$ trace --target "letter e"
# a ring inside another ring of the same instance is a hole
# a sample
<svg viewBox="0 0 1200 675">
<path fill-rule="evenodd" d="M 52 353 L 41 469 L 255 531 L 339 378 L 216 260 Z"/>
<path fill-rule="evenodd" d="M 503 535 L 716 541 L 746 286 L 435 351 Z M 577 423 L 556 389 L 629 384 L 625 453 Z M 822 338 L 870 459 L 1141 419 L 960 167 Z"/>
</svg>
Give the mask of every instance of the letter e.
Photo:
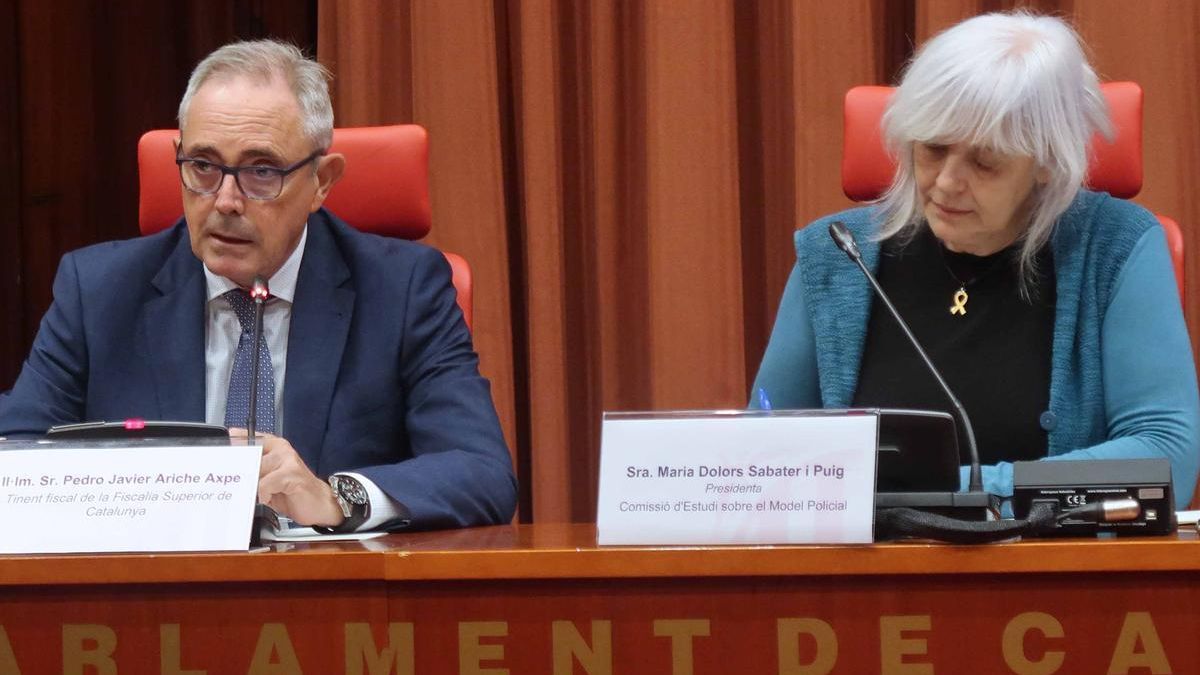
<svg viewBox="0 0 1200 675">
<path fill-rule="evenodd" d="M 927 655 L 928 647 L 926 638 L 905 638 L 906 631 L 931 631 L 931 617 L 927 615 L 910 615 L 908 616 L 881 616 L 880 622 L 881 674 L 886 675 L 933 675 L 934 671 L 931 663 L 904 663 L 905 655 Z"/>
<path fill-rule="evenodd" d="M 504 644 L 484 644 L 479 640 L 483 637 L 504 637 L 508 635 L 508 623 L 503 621 L 494 621 L 490 622 L 459 622 L 459 675 L 508 675 L 508 668 L 482 668 L 481 661 L 500 660 L 504 658 Z"/>
</svg>

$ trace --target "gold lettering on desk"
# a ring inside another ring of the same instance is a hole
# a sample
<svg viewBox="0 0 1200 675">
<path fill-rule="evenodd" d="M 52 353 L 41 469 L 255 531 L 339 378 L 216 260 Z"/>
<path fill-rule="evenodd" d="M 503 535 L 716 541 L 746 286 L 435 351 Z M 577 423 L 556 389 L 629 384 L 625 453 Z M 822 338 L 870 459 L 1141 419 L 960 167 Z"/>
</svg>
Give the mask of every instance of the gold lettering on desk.
<svg viewBox="0 0 1200 675">
<path fill-rule="evenodd" d="M 484 637 L 506 637 L 508 633 L 508 623 L 504 621 L 493 621 L 489 622 L 458 622 L 459 646 L 459 675 L 508 675 L 508 668 L 483 668 L 480 662 L 502 660 L 504 656 L 504 644 L 485 644 L 480 641 Z"/>
<path fill-rule="evenodd" d="M 414 637 L 414 628 L 411 622 L 393 622 L 388 624 L 388 643 L 382 650 L 377 650 L 370 623 L 346 623 L 344 627 L 345 639 L 345 675 L 389 675 L 394 672 L 398 675 L 414 675 L 415 668 Z"/>
<path fill-rule="evenodd" d="M 1132 670 L 1146 668 L 1154 675 L 1164 675 L 1173 673 L 1150 612 L 1127 612 L 1121 630 L 1118 636 L 1108 671 L 1109 675 L 1119 675 L 1128 673 Z M 1140 642 L 1141 650 L 1137 650 Z"/>
<path fill-rule="evenodd" d="M 3 625 L 0 625 L 0 673 L 16 675 L 20 675 L 20 670 L 14 653 L 6 631 Z"/>
<path fill-rule="evenodd" d="M 908 615 L 904 616 L 880 616 L 880 636 L 881 670 L 882 675 L 934 675 L 933 665 L 929 663 L 905 663 L 905 655 L 926 655 L 928 651 L 927 638 L 906 638 L 905 633 L 920 631 L 931 631 L 931 617 L 927 615 Z"/>
<path fill-rule="evenodd" d="M 572 621 L 559 620 L 552 622 L 553 675 L 573 675 L 574 671 L 573 663 L 578 662 L 587 675 L 612 675 L 612 640 L 611 621 L 603 620 L 591 620 L 591 645 L 582 636 Z"/>
<path fill-rule="evenodd" d="M 1061 623 L 1052 615 L 1041 612 L 1025 612 L 1011 619 L 1005 627 L 1002 636 L 1002 653 L 1005 663 L 1015 675 L 1050 675 L 1057 672 L 1062 666 L 1065 660 L 1065 652 L 1058 650 L 1045 650 L 1040 660 L 1032 660 L 1025 650 L 1025 638 L 1028 633 L 1036 630 L 1047 638 L 1059 639 L 1064 637 L 1065 633 Z"/>
<path fill-rule="evenodd" d="M 117 666 L 112 656 L 116 648 L 117 640 L 115 631 L 108 626 L 100 624 L 62 624 L 62 643 L 63 671 L 64 675 L 82 674 L 89 665 L 93 670 L 86 670 L 91 675 L 117 675 Z"/>
<path fill-rule="evenodd" d="M 824 620 L 813 618 L 779 618 L 777 622 L 778 675 L 825 675 L 831 672 L 836 664 L 838 655 L 838 643 L 836 634 L 831 625 Z M 800 637 L 802 633 L 810 636 L 816 646 L 812 657 L 807 663 L 800 663 Z"/>
<path fill-rule="evenodd" d="M 251 663 L 248 669 L 248 675 L 297 675 L 302 672 L 285 624 L 279 623 L 266 623 L 262 625 Z"/>
<path fill-rule="evenodd" d="M 208 675 L 206 670 L 183 669 L 181 663 L 182 659 L 181 632 L 179 624 L 160 624 L 159 628 L 160 636 L 160 675 Z"/>
<path fill-rule="evenodd" d="M 654 620 L 653 625 L 654 635 L 658 637 L 670 637 L 672 654 L 672 675 L 693 675 L 694 671 L 693 658 L 693 638 L 697 636 L 706 637 L 710 635 L 710 621 L 706 619 L 694 620 Z"/>
</svg>

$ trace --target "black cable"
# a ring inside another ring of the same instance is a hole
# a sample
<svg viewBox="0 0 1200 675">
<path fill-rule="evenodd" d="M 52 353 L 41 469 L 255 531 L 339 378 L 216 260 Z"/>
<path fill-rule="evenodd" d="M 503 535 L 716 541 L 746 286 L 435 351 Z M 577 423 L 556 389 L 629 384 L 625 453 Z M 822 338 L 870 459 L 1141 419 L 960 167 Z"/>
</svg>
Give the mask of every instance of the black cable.
<svg viewBox="0 0 1200 675">
<path fill-rule="evenodd" d="M 977 544 L 998 542 L 1031 533 L 1052 529 L 1057 525 L 1056 514 L 1053 508 L 1047 504 L 1038 503 L 1033 506 L 1028 517 L 1024 519 L 985 521 L 966 521 L 906 507 L 877 509 L 875 527 L 876 539 L 881 540 L 905 538 L 921 538 L 959 544 Z"/>
</svg>

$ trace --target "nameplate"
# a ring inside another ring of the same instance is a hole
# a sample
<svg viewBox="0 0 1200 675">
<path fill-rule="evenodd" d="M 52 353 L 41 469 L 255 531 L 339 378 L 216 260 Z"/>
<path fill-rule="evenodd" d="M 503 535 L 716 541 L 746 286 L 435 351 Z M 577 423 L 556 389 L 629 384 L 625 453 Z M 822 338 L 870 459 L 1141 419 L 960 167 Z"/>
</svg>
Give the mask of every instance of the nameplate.
<svg viewBox="0 0 1200 675">
<path fill-rule="evenodd" d="M 0 450 L 0 519 L 5 528 L 0 540 L 0 553 L 66 553 L 248 550 L 256 498 L 261 446 L 189 446 L 87 447 L 83 446 Z"/>
<path fill-rule="evenodd" d="M 741 412 L 700 413 L 605 413 L 602 425 L 601 456 L 597 521 L 599 545 L 826 543 L 868 543 L 872 542 L 878 416 L 870 413 L 831 413 L 827 411 Z"/>
</svg>

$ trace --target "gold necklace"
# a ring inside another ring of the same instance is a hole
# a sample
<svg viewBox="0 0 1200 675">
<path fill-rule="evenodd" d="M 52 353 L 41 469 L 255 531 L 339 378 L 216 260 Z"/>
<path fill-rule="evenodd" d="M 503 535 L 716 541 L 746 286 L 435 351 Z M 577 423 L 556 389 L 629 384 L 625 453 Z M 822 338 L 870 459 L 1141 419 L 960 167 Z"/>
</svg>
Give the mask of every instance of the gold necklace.
<svg viewBox="0 0 1200 675">
<path fill-rule="evenodd" d="M 966 289 L 1001 268 L 1007 257 L 1006 255 L 998 255 L 996 261 L 984 271 L 965 281 L 959 278 L 950 265 L 944 246 L 940 240 L 937 243 L 944 267 L 949 275 L 958 285 L 952 296 L 952 303 L 948 309 L 950 315 L 965 316 L 967 312 L 967 304 L 970 298 Z"/>
</svg>

